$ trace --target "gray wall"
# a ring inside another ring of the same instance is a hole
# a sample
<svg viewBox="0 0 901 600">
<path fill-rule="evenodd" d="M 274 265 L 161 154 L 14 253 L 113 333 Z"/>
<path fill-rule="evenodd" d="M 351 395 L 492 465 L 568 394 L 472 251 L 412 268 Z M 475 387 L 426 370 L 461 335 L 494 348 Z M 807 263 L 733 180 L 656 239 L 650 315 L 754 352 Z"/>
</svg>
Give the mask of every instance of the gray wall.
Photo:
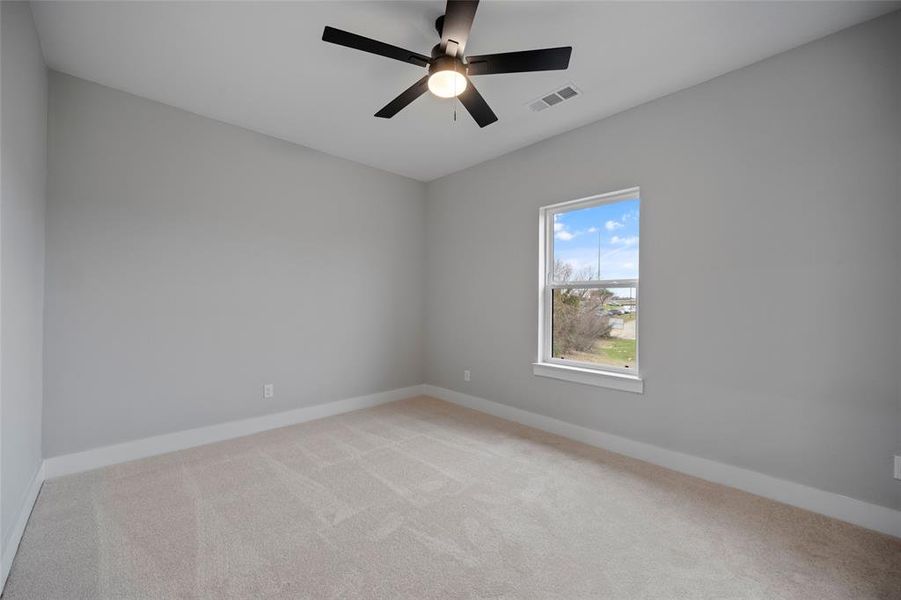
<svg viewBox="0 0 901 600">
<path fill-rule="evenodd" d="M 901 483 L 892 479 L 892 455 L 898 448 L 901 271 L 898 267 L 901 214 L 898 171 L 901 146 L 901 98 L 899 76 L 901 19 L 897 13 L 431 183 L 428 190 L 427 382 L 593 428 L 750 469 L 890 507 L 901 507 Z M 641 357 L 646 393 L 637 395 L 536 377 L 530 372 L 537 353 L 538 210 L 539 206 L 639 185 L 642 190 L 642 260 Z M 463 383 L 462 370 L 472 369 L 472 383 Z"/>
<path fill-rule="evenodd" d="M 42 321 L 44 286 L 44 230 L 46 169 L 47 81 L 45 68 L 29 4 L 17 2 L 1 2 L 2 24 L 1 72 L 2 142 L 0 149 L 0 172 L 3 176 L 0 191 L 0 423 L 0 514 L 0 541 L 5 549 L 12 528 L 22 508 L 29 486 L 41 464 L 42 363 Z"/>
<path fill-rule="evenodd" d="M 422 383 L 422 324 L 424 304 L 424 185 L 55 72 L 50 75 L 50 166 L 48 213 L 44 452 L 49 457 L 129 440 Z M 262 399 L 263 383 L 275 384 L 275 398 Z"/>
</svg>

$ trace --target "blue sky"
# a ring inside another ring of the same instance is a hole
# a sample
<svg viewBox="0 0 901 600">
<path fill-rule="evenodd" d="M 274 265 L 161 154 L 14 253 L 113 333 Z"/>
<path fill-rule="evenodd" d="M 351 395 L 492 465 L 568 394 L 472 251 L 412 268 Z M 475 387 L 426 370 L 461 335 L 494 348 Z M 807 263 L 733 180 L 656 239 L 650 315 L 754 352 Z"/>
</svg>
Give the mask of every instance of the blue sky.
<svg viewBox="0 0 901 600">
<path fill-rule="evenodd" d="M 591 268 L 592 277 L 596 277 L 600 265 L 600 279 L 615 279 L 638 278 L 639 200 L 633 199 L 556 214 L 554 225 L 554 257 L 572 265 L 576 272 Z M 598 257 L 600 247 L 600 262 Z"/>
</svg>

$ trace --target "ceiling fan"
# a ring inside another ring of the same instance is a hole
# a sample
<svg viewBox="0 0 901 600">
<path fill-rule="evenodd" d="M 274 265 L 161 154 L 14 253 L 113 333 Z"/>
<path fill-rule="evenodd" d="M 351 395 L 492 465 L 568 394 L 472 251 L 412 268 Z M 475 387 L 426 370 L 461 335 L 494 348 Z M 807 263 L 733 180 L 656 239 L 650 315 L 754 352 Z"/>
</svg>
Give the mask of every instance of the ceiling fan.
<svg viewBox="0 0 901 600">
<path fill-rule="evenodd" d="M 428 90 L 440 98 L 458 98 L 480 127 L 486 127 L 498 118 L 470 80 L 471 76 L 568 69 L 572 47 L 563 47 L 471 56 L 466 56 L 464 52 L 478 5 L 478 0 L 448 0 L 445 13 L 436 20 L 435 26 L 441 39 L 428 56 L 335 28 L 326 26 L 322 37 L 324 41 L 387 57 L 428 69 L 428 73 L 376 113 L 376 117 L 391 118 Z"/>
</svg>

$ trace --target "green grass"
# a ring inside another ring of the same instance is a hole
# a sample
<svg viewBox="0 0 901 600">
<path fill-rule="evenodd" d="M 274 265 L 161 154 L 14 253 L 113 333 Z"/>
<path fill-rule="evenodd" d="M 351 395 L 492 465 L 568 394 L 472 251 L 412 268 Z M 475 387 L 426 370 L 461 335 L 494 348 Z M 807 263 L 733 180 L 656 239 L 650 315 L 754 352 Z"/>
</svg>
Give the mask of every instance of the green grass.
<svg viewBox="0 0 901 600">
<path fill-rule="evenodd" d="M 567 359 L 598 364 L 604 364 L 622 367 L 627 365 L 631 367 L 635 367 L 636 340 L 613 338 L 605 338 L 598 341 L 590 352 L 570 352 L 565 355 Z M 554 356 L 561 357 L 556 352 Z"/>
<path fill-rule="evenodd" d="M 611 338 L 600 341 L 598 345 L 601 353 L 612 361 L 632 364 L 635 360 L 636 340 Z"/>
</svg>

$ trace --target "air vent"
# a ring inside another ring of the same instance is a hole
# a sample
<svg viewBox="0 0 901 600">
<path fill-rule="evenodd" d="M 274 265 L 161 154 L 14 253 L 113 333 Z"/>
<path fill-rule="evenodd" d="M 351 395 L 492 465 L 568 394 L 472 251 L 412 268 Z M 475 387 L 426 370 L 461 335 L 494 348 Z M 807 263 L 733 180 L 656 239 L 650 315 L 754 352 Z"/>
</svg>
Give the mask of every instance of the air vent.
<svg viewBox="0 0 901 600">
<path fill-rule="evenodd" d="M 528 108 L 535 112 L 539 112 L 582 94 L 573 84 L 569 84 L 561 88 L 545 95 L 527 104 Z"/>
<path fill-rule="evenodd" d="M 541 99 L 550 106 L 563 102 L 563 98 L 562 98 L 555 93 L 546 96 Z"/>
</svg>

